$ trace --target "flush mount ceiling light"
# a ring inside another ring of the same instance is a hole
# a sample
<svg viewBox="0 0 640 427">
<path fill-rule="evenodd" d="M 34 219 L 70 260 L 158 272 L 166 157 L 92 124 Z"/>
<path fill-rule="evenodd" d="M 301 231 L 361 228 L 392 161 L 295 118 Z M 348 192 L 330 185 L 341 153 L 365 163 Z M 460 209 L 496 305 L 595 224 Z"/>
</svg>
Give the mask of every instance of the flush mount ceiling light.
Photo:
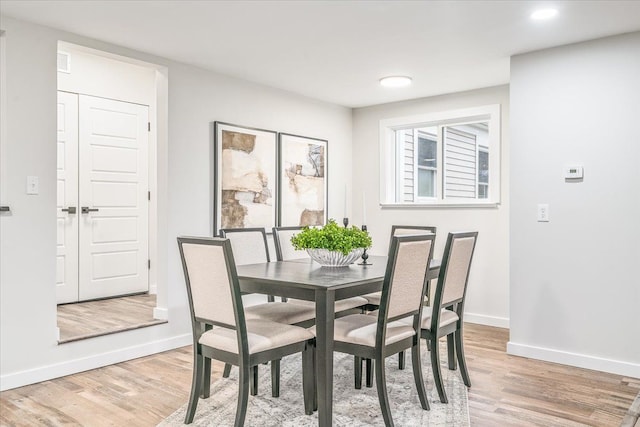
<svg viewBox="0 0 640 427">
<path fill-rule="evenodd" d="M 532 20 L 545 20 L 550 19 L 554 17 L 558 14 L 558 9 L 548 8 L 546 9 L 542 9 L 534 11 L 530 16 Z"/>
<path fill-rule="evenodd" d="M 380 85 L 387 87 L 402 87 L 410 85 L 412 81 L 411 77 L 405 76 L 388 76 L 380 79 Z"/>
</svg>

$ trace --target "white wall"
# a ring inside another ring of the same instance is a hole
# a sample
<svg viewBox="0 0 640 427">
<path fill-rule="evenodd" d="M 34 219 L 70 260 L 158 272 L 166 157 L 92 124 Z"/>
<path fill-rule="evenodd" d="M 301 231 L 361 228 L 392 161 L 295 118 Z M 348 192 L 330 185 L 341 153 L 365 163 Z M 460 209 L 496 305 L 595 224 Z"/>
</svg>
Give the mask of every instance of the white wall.
<svg viewBox="0 0 640 427">
<path fill-rule="evenodd" d="M 3 201 L 11 205 L 13 214 L 0 217 L 1 242 L 0 265 L 0 389 L 7 389 L 191 343 L 190 329 L 184 285 L 175 238 L 178 234 L 211 235 L 211 146 L 210 122 L 217 120 L 320 138 L 329 140 L 328 176 L 330 189 L 351 183 L 351 110 L 320 102 L 96 41 L 1 16 L 0 27 L 6 31 L 6 124 L 6 140 L 2 141 L 3 172 Z M 160 197 L 166 200 L 159 208 L 159 263 L 167 265 L 158 272 L 158 287 L 166 286 L 169 323 L 162 325 L 60 345 L 56 341 L 55 264 L 56 220 L 56 52 L 58 39 L 166 66 L 169 80 L 168 95 L 160 92 L 158 104 L 161 115 L 163 97 L 168 96 L 168 126 L 168 140 L 159 132 L 158 182 Z M 25 190 L 27 174 L 40 176 L 40 195 L 26 196 Z M 329 192 L 329 216 L 341 215 L 337 207 L 342 204 L 343 192 Z"/>
<path fill-rule="evenodd" d="M 637 270 L 640 259 L 640 137 L 637 130 L 640 117 L 640 32 L 515 56 L 511 63 L 511 262 L 511 340 L 507 348 L 510 353 L 632 376 L 640 378 L 640 277 Z M 584 165 L 584 181 L 575 183 L 564 182 L 563 167 L 568 164 Z M 536 223 L 536 207 L 538 203 L 549 203 L 550 223 Z"/>
<path fill-rule="evenodd" d="M 491 88 L 358 109 L 354 110 L 353 181 L 353 206 L 349 208 L 351 221 L 360 225 L 362 220 L 362 194 L 366 194 L 366 212 L 368 227 L 373 239 L 372 253 L 386 254 L 392 224 L 433 225 L 438 227 L 434 257 L 440 257 L 444 249 L 447 233 L 452 231 L 473 230 L 480 231 L 470 277 L 465 313 L 467 321 L 503 327 L 509 327 L 509 293 L 508 236 L 509 184 L 506 178 L 502 180 L 501 203 L 497 208 L 449 208 L 445 207 L 423 208 L 380 208 L 379 203 L 379 121 L 385 119 L 423 114 L 494 104 L 501 104 L 502 134 L 501 175 L 508 176 L 509 139 L 507 130 L 509 125 L 509 90 L 506 85 Z"/>
</svg>

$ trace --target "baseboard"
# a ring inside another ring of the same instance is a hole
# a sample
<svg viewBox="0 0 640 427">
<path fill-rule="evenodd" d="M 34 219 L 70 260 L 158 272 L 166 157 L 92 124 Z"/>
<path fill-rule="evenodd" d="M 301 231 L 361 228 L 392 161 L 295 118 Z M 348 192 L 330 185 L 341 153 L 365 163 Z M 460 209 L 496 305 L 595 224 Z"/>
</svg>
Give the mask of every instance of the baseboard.
<svg viewBox="0 0 640 427">
<path fill-rule="evenodd" d="M 3 391 L 73 374 L 137 358 L 146 356 L 192 344 L 192 338 L 191 334 L 185 334 L 166 339 L 143 344 L 114 351 L 99 354 L 88 357 L 68 360 L 61 363 L 38 367 L 39 368 L 14 373 L 0 376 L 0 391 Z"/>
<path fill-rule="evenodd" d="M 470 313 L 464 312 L 464 321 L 471 323 L 503 328 L 509 328 L 509 318 L 500 317 L 478 314 Z"/>
<path fill-rule="evenodd" d="M 159 320 L 168 320 L 168 310 L 167 308 L 159 307 L 154 307 L 153 312 L 153 318 Z"/>
<path fill-rule="evenodd" d="M 507 353 L 513 355 L 578 367 L 621 375 L 636 378 L 640 378 L 640 364 L 637 364 L 575 353 L 517 343 L 511 341 L 507 343 Z"/>
</svg>

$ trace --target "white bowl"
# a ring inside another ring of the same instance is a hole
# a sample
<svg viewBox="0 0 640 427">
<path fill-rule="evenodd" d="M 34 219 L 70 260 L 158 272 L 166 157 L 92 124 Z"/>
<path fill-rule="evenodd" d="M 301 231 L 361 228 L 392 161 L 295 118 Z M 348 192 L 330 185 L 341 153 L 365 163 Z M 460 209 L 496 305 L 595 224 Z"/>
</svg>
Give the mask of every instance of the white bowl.
<svg viewBox="0 0 640 427">
<path fill-rule="evenodd" d="M 364 251 L 364 248 L 356 248 L 346 255 L 343 254 L 337 251 L 330 251 L 326 249 L 307 249 L 307 252 L 312 259 L 320 264 L 320 265 L 328 267 L 342 267 L 347 266 L 353 263 L 361 257 Z"/>
</svg>

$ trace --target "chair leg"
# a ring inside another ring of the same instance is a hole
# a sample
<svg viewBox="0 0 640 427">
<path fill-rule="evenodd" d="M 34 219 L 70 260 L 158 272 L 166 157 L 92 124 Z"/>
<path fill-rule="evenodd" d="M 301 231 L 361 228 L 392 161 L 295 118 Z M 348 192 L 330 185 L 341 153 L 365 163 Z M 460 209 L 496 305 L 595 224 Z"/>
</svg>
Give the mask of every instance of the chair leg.
<svg viewBox="0 0 640 427">
<path fill-rule="evenodd" d="M 361 389 L 362 385 L 362 358 L 358 356 L 354 356 L 354 365 L 355 389 Z"/>
<path fill-rule="evenodd" d="M 467 368 L 464 354 L 463 337 L 463 331 L 459 329 L 455 332 L 456 351 L 461 374 L 464 384 L 468 387 L 472 386 L 471 385 L 470 379 Z"/>
<path fill-rule="evenodd" d="M 422 372 L 420 349 L 420 342 L 419 337 L 416 337 L 416 342 L 412 347 L 412 368 L 415 382 L 421 405 L 424 410 L 428 410 L 430 409 L 427 398 L 426 393 L 425 385 Z"/>
<path fill-rule="evenodd" d="M 242 427 L 244 424 L 247 408 L 250 384 L 252 381 L 251 371 L 254 370 L 245 364 L 247 363 L 241 363 L 239 367 L 239 387 L 237 407 L 234 427 Z"/>
<path fill-rule="evenodd" d="M 437 337 L 432 335 L 431 338 L 431 352 L 430 350 L 431 358 L 432 370 L 435 384 L 441 401 L 443 403 L 448 403 L 448 401 L 444 387 L 441 371 L 439 353 L 439 341 Z"/>
<path fill-rule="evenodd" d="M 307 343 L 302 355 L 303 394 L 303 397 L 306 415 L 312 415 L 314 411 L 315 379 L 314 353 L 315 349 L 313 343 Z"/>
<path fill-rule="evenodd" d="M 452 333 L 448 335 L 447 336 L 447 342 L 448 362 L 448 366 L 449 370 L 456 370 L 457 366 L 456 367 L 455 353 L 456 351 L 454 341 L 454 334 Z"/>
<path fill-rule="evenodd" d="M 280 375 L 280 359 L 271 361 L 271 373 L 272 393 L 272 397 L 279 397 Z"/>
<path fill-rule="evenodd" d="M 405 353 L 406 352 L 402 351 L 398 353 L 398 366 L 399 370 L 404 370 L 405 368 Z"/>
<path fill-rule="evenodd" d="M 251 377 L 250 382 L 250 394 L 255 397 L 258 393 L 258 367 L 257 365 L 250 368 Z"/>
<path fill-rule="evenodd" d="M 366 375 L 366 387 L 371 388 L 373 384 L 373 380 L 372 378 L 373 374 L 372 367 L 372 360 L 370 359 L 365 359 Z"/>
<path fill-rule="evenodd" d="M 223 371 L 223 375 L 221 375 L 225 378 L 227 378 L 229 377 L 232 366 L 231 364 L 225 363 L 224 369 Z"/>
<path fill-rule="evenodd" d="M 196 349 L 194 349 L 194 363 L 192 379 L 192 384 L 189 401 L 185 417 L 184 423 L 188 424 L 192 423 L 196 410 L 199 397 L 202 379 L 203 361 L 204 357 L 198 354 Z"/>
<path fill-rule="evenodd" d="M 390 410 L 386 386 L 385 369 L 384 360 L 381 355 L 375 359 L 375 372 L 377 391 L 380 405 L 384 421 L 386 427 L 393 427 L 394 425 Z"/>
<path fill-rule="evenodd" d="M 204 358 L 203 367 L 203 381 L 201 391 L 201 398 L 205 399 L 210 396 L 211 372 L 211 359 L 207 358 Z"/>
<path fill-rule="evenodd" d="M 318 402 L 317 381 L 316 377 L 317 373 L 317 360 L 316 345 L 314 341 L 313 361 L 313 370 L 312 368 L 313 376 L 313 408 L 314 412 L 318 410 Z"/>
</svg>

